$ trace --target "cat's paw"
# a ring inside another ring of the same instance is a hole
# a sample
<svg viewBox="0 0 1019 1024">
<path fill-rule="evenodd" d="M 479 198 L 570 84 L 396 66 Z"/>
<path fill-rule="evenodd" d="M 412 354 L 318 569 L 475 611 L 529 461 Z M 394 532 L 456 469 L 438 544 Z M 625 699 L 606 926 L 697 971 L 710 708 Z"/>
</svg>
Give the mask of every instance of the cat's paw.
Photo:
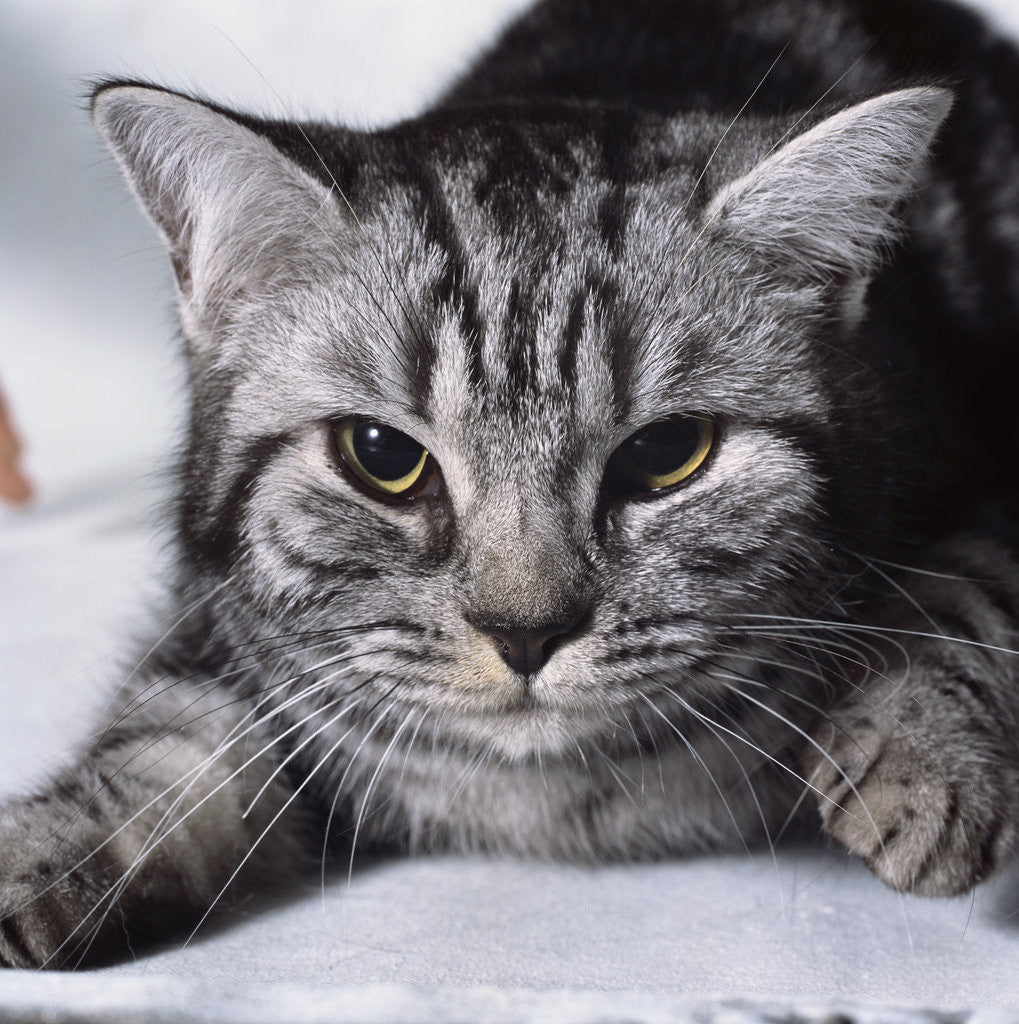
<svg viewBox="0 0 1019 1024">
<path fill-rule="evenodd" d="M 124 930 L 116 906 L 112 905 L 113 889 L 108 883 L 104 852 L 85 847 L 66 822 L 53 829 L 42 807 L 33 811 L 33 801 L 0 809 L 0 967 L 32 968 L 73 966 L 100 961 L 108 954 L 110 935 Z"/>
<path fill-rule="evenodd" d="M 804 760 L 806 775 L 817 796 L 824 829 L 893 888 L 926 896 L 949 896 L 963 893 L 1001 868 L 1016 845 L 1015 771 L 995 755 L 983 734 L 934 734 L 904 708 L 900 716 L 886 708 L 852 706 L 841 706 L 815 734 Z"/>
</svg>

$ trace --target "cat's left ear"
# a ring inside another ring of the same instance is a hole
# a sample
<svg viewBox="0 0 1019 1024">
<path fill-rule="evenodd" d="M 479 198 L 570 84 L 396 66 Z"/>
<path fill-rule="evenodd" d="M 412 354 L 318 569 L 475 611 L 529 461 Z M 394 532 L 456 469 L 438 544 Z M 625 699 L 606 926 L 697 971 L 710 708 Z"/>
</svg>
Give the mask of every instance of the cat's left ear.
<svg viewBox="0 0 1019 1024">
<path fill-rule="evenodd" d="M 705 213 L 705 226 L 761 255 L 775 276 L 818 282 L 856 282 L 868 280 L 897 231 L 896 208 L 913 187 L 937 131 L 952 105 L 951 92 L 935 87 L 917 87 L 889 93 L 861 102 L 828 118 L 775 150 L 745 175 L 729 183 L 714 196 Z"/>
</svg>

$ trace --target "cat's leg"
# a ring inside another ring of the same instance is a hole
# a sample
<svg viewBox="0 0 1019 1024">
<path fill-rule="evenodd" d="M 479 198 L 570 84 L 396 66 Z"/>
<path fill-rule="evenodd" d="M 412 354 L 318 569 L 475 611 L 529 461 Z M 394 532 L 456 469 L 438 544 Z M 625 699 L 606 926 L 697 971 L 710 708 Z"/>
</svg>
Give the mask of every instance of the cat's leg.
<svg viewBox="0 0 1019 1024">
<path fill-rule="evenodd" d="M 105 733 L 43 790 L 0 807 L 0 966 L 65 967 L 127 955 L 133 941 L 154 940 L 198 923 L 247 856 L 242 877 L 247 890 L 280 883 L 294 868 L 300 856 L 300 840 L 291 814 L 280 814 L 292 795 L 282 773 L 277 773 L 269 741 L 255 725 L 252 706 L 215 687 L 163 680 L 136 694 L 132 709 L 118 717 Z"/>
<path fill-rule="evenodd" d="M 824 796 L 818 803 L 825 829 L 891 886 L 925 895 L 949 895 L 963 892 L 998 869 L 1015 850 L 1019 833 L 1019 659 L 1016 628 L 1019 623 L 1019 569 L 1004 547 L 984 539 L 959 537 L 932 551 L 919 570 L 898 577 L 903 592 L 887 604 L 878 620 L 852 634 L 864 646 L 887 654 L 887 663 L 872 664 L 864 680 L 830 710 L 830 716 L 816 731 L 805 760 L 810 781 Z"/>
</svg>

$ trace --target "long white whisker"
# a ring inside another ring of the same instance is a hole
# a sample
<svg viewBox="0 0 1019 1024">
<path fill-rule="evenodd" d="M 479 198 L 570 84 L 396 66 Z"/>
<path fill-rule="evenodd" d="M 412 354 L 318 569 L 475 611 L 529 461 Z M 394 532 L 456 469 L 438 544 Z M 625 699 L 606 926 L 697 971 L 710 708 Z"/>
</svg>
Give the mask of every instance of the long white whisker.
<svg viewBox="0 0 1019 1024">
<path fill-rule="evenodd" d="M 339 798 L 343 792 L 343 787 L 361 751 L 395 704 L 391 703 L 375 718 L 372 724 L 361 738 L 357 746 L 349 757 L 346 765 L 338 783 L 335 788 L 333 798 L 323 832 L 323 865 L 325 860 L 326 847 L 328 843 L 332 829 L 332 823 Z M 374 714 L 381 705 L 396 691 L 398 683 L 389 688 L 371 707 L 368 714 Z"/>
<path fill-rule="evenodd" d="M 646 704 L 663 720 L 682 742 L 699 767 L 703 770 L 714 788 L 733 824 L 736 834 L 748 855 L 750 851 L 743 836 L 742 831 L 729 803 L 710 769 L 682 731 L 671 720 L 651 699 L 643 694 L 639 694 Z"/>
<path fill-rule="evenodd" d="M 239 873 L 263 840 L 279 819 L 289 808 L 318 772 L 332 757 L 346 739 L 345 733 L 328 750 L 301 782 L 253 843 L 227 881 L 214 898 L 206 911 L 182 945 L 182 948 L 187 946 L 201 928 Z"/>
<path fill-rule="evenodd" d="M 847 632 L 859 631 L 881 635 L 897 635 L 936 640 L 979 648 L 985 650 L 1012 655 L 1019 655 L 1019 650 L 995 645 L 942 633 L 935 633 L 869 624 L 805 619 L 788 617 L 783 620 L 782 628 L 808 630 L 837 628 Z M 747 630 L 767 629 L 768 626 L 747 625 L 739 628 Z M 748 618 L 775 618 L 775 616 L 747 613 Z"/>
<path fill-rule="evenodd" d="M 210 600 L 221 590 L 233 581 L 234 576 L 230 575 L 214 587 L 210 591 L 187 606 L 159 638 L 141 657 L 125 678 L 122 685 L 126 686 L 130 682 L 156 650 L 160 648 L 179 626 L 200 606 Z M 130 701 L 117 713 L 102 735 L 105 736 L 108 731 L 116 726 L 138 696 L 143 695 L 159 682 L 157 678 L 139 694 L 134 695 Z"/>
<path fill-rule="evenodd" d="M 251 800 L 241 816 L 242 820 L 248 817 L 260 799 L 278 777 L 294 759 L 321 734 L 332 727 L 343 717 L 352 711 L 362 702 L 363 698 L 359 698 L 352 703 L 345 705 L 338 713 L 303 738 L 274 769 Z M 279 737 L 284 737 L 304 726 L 309 720 L 341 702 L 342 698 L 337 698 L 311 712 L 302 719 L 287 728 Z"/>
<path fill-rule="evenodd" d="M 175 797 L 173 807 L 179 806 L 181 799 L 186 796 L 211 764 L 236 744 L 247 738 L 253 730 L 259 729 L 270 719 L 282 711 L 287 705 L 310 695 L 318 686 L 308 688 L 262 718 L 256 720 L 240 732 L 236 733 L 239 724 L 235 724 L 212 753 L 154 796 L 76 863 L 19 906 L 12 908 L 11 913 L 17 913 L 62 882 L 106 847 L 143 815 L 178 788 L 184 786 L 183 791 Z M 187 813 L 190 814 L 252 764 L 261 753 L 246 760 Z M 177 746 L 186 744 L 188 740 L 185 736 Z M 241 722 L 250 717 L 251 711 Z M 167 817 L 164 811 L 163 820 Z"/>
<path fill-rule="evenodd" d="M 106 909 L 93 927 L 93 938 L 116 905 L 117 901 L 147 857 L 179 827 L 183 824 L 209 800 L 299 726 L 293 725 L 281 734 L 275 736 L 177 819 L 168 828 L 164 827 L 211 765 L 227 751 L 221 743 L 215 751 L 193 770 L 195 776 L 175 798 L 152 829 L 148 838 L 134 857 L 131 864 L 111 886 L 96 900 L 93 908 L 63 942 L 50 955 L 46 963 L 56 956 L 104 902 L 108 902 Z M 312 738 L 333 725 L 354 706 L 350 705 L 344 708 L 322 727 L 313 734 Z M 80 862 L 85 862 L 139 816 L 135 815 L 111 836 Z M 186 774 L 144 808 L 142 813 L 186 779 Z M 327 709 L 328 705 L 316 709 L 313 714 L 321 713 Z M 244 738 L 251 730 L 246 731 L 234 741 Z M 251 807 L 241 816 L 246 817 Z M 41 891 L 32 898 L 42 896 Z M 342 697 L 330 703 L 336 704 Z"/>
<path fill-rule="evenodd" d="M 787 725 L 814 747 L 847 784 L 851 793 L 855 796 L 863 811 L 876 839 L 882 855 L 889 864 L 890 860 L 883 837 L 867 805 L 854 782 L 835 760 L 805 731 L 775 709 L 764 703 L 757 700 L 730 683 L 730 688 L 744 699 L 748 700 Z M 913 942 L 902 894 L 898 892 L 899 900 L 911 948 Z M 849 816 L 862 823 L 860 818 L 839 805 L 826 794 L 822 794 L 828 800 Z M 820 792 L 816 787 L 810 786 L 816 792 Z"/>
<path fill-rule="evenodd" d="M 351 842 L 351 848 L 348 869 L 348 886 L 352 878 L 354 861 L 357 843 L 365 813 L 377 782 L 396 744 L 411 720 L 416 713 L 416 709 L 411 708 L 393 735 L 383 753 L 367 785 L 357 814 Z"/>
<path fill-rule="evenodd" d="M 944 632 L 933 618 L 906 589 L 892 577 L 881 569 L 877 564 L 864 560 L 870 570 L 879 576 L 896 590 L 926 620 L 934 631 L 944 637 Z"/>
</svg>

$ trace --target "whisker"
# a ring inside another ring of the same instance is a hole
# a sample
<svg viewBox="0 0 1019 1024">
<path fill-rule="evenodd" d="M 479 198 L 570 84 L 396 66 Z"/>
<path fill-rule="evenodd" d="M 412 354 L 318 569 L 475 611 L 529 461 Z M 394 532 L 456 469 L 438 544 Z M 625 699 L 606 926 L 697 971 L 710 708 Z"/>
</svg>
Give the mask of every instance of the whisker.
<svg viewBox="0 0 1019 1024">
<path fill-rule="evenodd" d="M 739 110 L 722 132 L 696 179 L 679 211 L 680 216 L 687 210 L 715 158 L 729 133 L 745 112 L 747 108 L 762 88 L 795 38 L 795 33 L 783 46 Z M 653 283 L 660 283 L 658 297 L 651 309 L 651 319 L 658 315 L 668 293 L 669 286 L 680 270 L 690 250 L 689 248 L 662 286 L 661 281 L 661 272 L 668 257 L 664 255 L 659 259 L 636 303 L 626 330 L 632 330 L 639 311 L 648 307 L 647 299 Z M 692 244 L 691 249 L 703 234 L 709 225 L 705 225 Z"/>
<path fill-rule="evenodd" d="M 126 676 L 123 685 L 127 686 L 146 662 L 187 619 L 197 609 L 203 604 L 211 600 L 216 594 L 233 581 L 234 576 L 230 575 L 214 587 L 210 591 L 187 606 L 159 638 L 156 642 L 149 647 Z M 124 713 L 122 709 L 114 718 L 100 738 L 104 737 L 109 730 L 119 724 L 120 716 Z M 158 679 L 143 690 L 142 695 L 153 685 L 157 685 Z M 136 695 L 126 706 L 130 705 L 138 697 Z"/>
<path fill-rule="evenodd" d="M 607 753 L 598 747 L 595 747 L 594 750 L 599 756 L 605 764 L 606 768 L 624 795 L 634 807 L 639 809 L 640 805 L 628 788 L 627 784 L 634 785 L 633 780 L 628 777 L 614 762 Z"/>
<path fill-rule="evenodd" d="M 298 757 L 304 749 L 313 743 L 322 733 L 331 728 L 344 716 L 355 709 L 361 701 L 360 699 L 344 706 L 339 712 L 317 728 L 304 735 L 299 743 L 290 750 L 264 782 L 241 815 L 242 820 L 248 817 L 260 799 L 278 777 L 294 759 Z M 335 706 L 343 700 L 342 696 L 333 700 L 322 706 L 315 709 L 303 718 L 291 725 L 281 734 L 273 740 L 274 744 L 306 725 L 311 719 Z"/>
<path fill-rule="evenodd" d="M 800 782 L 804 784 L 824 799 L 833 804 L 849 816 L 857 820 L 854 815 L 805 779 L 789 766 L 747 738 L 716 722 L 712 724 L 727 734 L 746 744 L 763 757 L 788 773 Z M 686 710 L 700 721 L 705 722 L 705 716 L 677 693 L 669 688 L 665 688 L 670 695 Z M 794 726 L 793 728 L 806 738 L 806 734 Z M 839 766 L 832 761 L 833 766 L 841 773 Z M 770 714 L 771 709 L 761 704 Z M 732 689 L 737 689 L 729 684 Z M 826 758 L 831 761 L 830 757 Z"/>
<path fill-rule="evenodd" d="M 268 719 L 276 714 L 276 709 L 271 714 L 252 723 L 239 734 L 235 735 L 236 731 L 250 715 L 245 717 L 228 732 L 226 736 L 209 756 L 186 772 L 142 806 L 88 853 L 55 879 L 23 903 L 8 912 L 17 913 L 64 881 L 112 842 L 126 829 L 157 804 L 179 787 L 184 786 L 183 791 L 175 797 L 169 812 L 164 812 L 161 823 L 191 790 L 212 763 L 254 730 L 262 727 Z M 244 771 L 279 740 L 278 735 L 268 747 L 243 762 L 240 766 L 189 810 L 188 814 L 173 825 L 172 831 L 203 804 Z M 308 695 L 303 693 L 298 695 L 297 699 Z M 178 747 L 188 740 L 183 738 Z M 100 898 L 106 899 L 109 891 Z"/>
<path fill-rule="evenodd" d="M 737 836 L 746 853 L 750 856 L 750 850 L 743 836 L 741 828 L 731 807 L 714 775 L 686 736 L 672 721 L 649 697 L 642 693 L 638 694 L 652 710 L 656 714 L 663 720 L 682 742 L 692 757 L 709 779 L 732 822 Z"/>
<path fill-rule="evenodd" d="M 327 844 L 332 832 L 332 824 L 340 797 L 343 793 L 343 787 L 361 751 L 394 705 L 390 703 L 382 714 L 375 718 L 372 724 L 361 738 L 357 746 L 350 756 L 338 783 L 335 787 L 334 794 L 323 832 L 324 842 Z M 400 684 L 395 684 L 382 694 L 368 711 L 366 717 L 372 717 L 381 705 L 390 698 Z M 322 855 L 325 859 L 325 848 Z"/>
<path fill-rule="evenodd" d="M 766 82 L 795 39 L 795 34 L 787 40 L 748 97 L 721 134 L 696 180 L 682 208 L 684 212 L 704 178 L 720 148 L 731 130 L 740 119 Z"/>
<path fill-rule="evenodd" d="M 869 569 L 879 576 L 892 587 L 928 622 L 932 629 L 940 635 L 944 636 L 944 632 L 933 618 L 905 588 L 892 577 L 881 569 L 875 564 L 863 559 Z"/>
<path fill-rule="evenodd" d="M 379 777 L 395 746 L 417 710 L 411 708 L 393 735 L 383 753 L 367 785 L 356 817 L 351 844 L 351 848 L 348 869 L 348 886 L 352 880 L 353 869 L 357 843 L 365 813 Z"/>
<path fill-rule="evenodd" d="M 962 645 L 976 647 L 984 650 L 1012 655 L 1019 655 L 1018 650 L 942 633 L 929 633 L 923 631 L 861 623 L 827 622 L 820 620 L 793 618 L 786 617 L 783 622 L 783 628 L 809 630 L 836 627 L 847 632 L 861 632 L 889 636 L 907 636 L 924 639 L 932 639 Z M 746 630 L 765 629 L 769 627 L 751 625 L 739 627 Z M 775 618 L 764 614 L 748 614 L 749 618 Z"/>
<path fill-rule="evenodd" d="M 253 843 L 227 881 L 214 898 L 208 908 L 182 945 L 184 949 L 197 934 L 239 873 L 280 818 L 285 813 L 324 765 L 328 763 L 346 739 L 346 733 L 333 744 L 305 777 Z"/>
</svg>

